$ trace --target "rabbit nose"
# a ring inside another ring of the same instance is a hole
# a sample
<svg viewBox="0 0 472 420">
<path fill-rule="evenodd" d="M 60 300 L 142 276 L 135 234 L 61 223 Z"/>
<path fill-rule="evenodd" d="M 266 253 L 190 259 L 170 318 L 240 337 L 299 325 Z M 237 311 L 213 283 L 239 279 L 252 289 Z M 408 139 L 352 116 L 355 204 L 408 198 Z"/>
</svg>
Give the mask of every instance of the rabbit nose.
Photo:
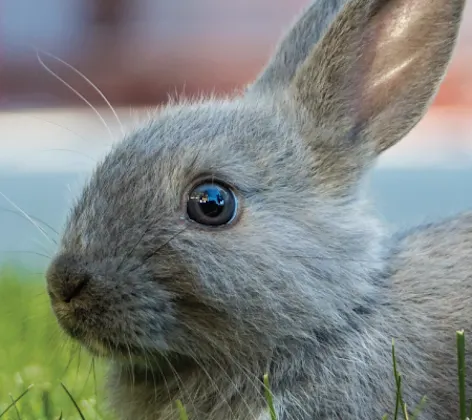
<svg viewBox="0 0 472 420">
<path fill-rule="evenodd" d="M 70 303 L 73 299 L 78 297 L 84 290 L 91 279 L 91 275 L 85 270 L 71 257 L 65 255 L 61 255 L 52 262 L 47 271 L 46 276 L 48 291 L 52 296 L 66 303 Z"/>
</svg>

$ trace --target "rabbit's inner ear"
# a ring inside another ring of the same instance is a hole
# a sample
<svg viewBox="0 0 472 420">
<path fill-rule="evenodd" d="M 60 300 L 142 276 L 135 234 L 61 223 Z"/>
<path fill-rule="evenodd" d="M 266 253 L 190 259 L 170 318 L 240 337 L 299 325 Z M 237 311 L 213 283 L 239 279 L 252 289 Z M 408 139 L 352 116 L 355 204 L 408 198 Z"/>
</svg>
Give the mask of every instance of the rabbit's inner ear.
<svg viewBox="0 0 472 420">
<path fill-rule="evenodd" d="M 308 132 L 307 141 L 324 143 L 324 148 L 319 144 L 315 145 L 322 161 L 333 163 L 338 175 L 343 171 L 369 165 L 374 156 L 396 143 L 414 127 L 426 111 L 435 94 L 449 63 L 457 35 L 465 0 L 352 0 L 339 14 L 322 39 L 313 49 L 303 64 L 298 70 L 290 87 L 290 93 L 300 114 L 305 116 L 302 120 L 304 134 Z"/>
</svg>

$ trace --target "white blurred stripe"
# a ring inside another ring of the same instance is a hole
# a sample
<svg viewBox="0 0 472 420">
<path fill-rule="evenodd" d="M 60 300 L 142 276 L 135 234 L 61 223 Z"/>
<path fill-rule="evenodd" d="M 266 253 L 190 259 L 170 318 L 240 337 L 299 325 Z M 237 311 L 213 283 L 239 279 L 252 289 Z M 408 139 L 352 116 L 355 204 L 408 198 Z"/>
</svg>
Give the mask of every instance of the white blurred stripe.
<svg viewBox="0 0 472 420">
<path fill-rule="evenodd" d="M 91 110 L 84 109 L 63 109 L 59 110 L 30 110 L 0 113 L 0 172 L 89 172 L 95 164 L 110 148 L 110 141 L 106 130 Z M 446 108 L 433 108 L 411 133 L 398 144 L 382 155 L 378 162 L 378 167 L 418 168 L 431 167 L 465 167 L 472 168 L 472 109 Z M 124 108 L 117 110 L 125 126 L 131 127 L 146 110 L 135 110 L 132 117 L 129 109 Z M 121 131 L 109 110 L 99 109 L 119 141 Z"/>
</svg>

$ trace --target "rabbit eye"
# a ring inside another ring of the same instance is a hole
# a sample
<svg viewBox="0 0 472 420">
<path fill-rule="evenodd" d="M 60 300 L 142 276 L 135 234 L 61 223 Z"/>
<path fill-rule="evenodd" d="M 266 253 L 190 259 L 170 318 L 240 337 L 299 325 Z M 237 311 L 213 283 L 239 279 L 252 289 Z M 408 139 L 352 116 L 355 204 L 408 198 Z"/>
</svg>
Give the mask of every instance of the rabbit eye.
<svg viewBox="0 0 472 420">
<path fill-rule="evenodd" d="M 220 184 L 214 183 L 202 183 L 194 188 L 190 193 L 187 205 L 187 211 L 189 218 L 201 224 L 212 226 L 218 226 L 226 224 L 233 220 L 237 211 L 237 199 L 234 193 L 228 188 Z"/>
</svg>

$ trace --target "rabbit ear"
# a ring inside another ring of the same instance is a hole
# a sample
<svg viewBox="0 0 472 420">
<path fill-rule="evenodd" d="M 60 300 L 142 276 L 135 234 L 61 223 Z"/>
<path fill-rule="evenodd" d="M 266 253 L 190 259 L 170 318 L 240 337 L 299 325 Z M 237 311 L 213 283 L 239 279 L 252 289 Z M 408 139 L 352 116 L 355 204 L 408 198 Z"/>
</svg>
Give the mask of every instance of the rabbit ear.
<svg viewBox="0 0 472 420">
<path fill-rule="evenodd" d="M 300 115 L 304 134 L 317 151 L 318 159 L 330 174 L 325 174 L 332 180 L 344 183 L 346 175 L 340 176 L 348 170 L 351 176 L 371 163 L 374 157 L 404 137 L 417 123 L 426 111 L 446 71 L 457 37 L 465 0 L 352 0 L 340 12 L 324 36 L 311 51 L 305 61 L 298 69 L 289 89 L 291 96 Z"/>
<path fill-rule="evenodd" d="M 309 53 L 324 33 L 342 6 L 348 0 L 313 0 L 313 2 L 305 9 L 279 44 L 274 55 L 267 65 L 253 84 L 247 88 L 247 92 L 272 92 L 276 89 L 287 87 L 292 80 L 298 67 L 307 57 Z"/>
</svg>

